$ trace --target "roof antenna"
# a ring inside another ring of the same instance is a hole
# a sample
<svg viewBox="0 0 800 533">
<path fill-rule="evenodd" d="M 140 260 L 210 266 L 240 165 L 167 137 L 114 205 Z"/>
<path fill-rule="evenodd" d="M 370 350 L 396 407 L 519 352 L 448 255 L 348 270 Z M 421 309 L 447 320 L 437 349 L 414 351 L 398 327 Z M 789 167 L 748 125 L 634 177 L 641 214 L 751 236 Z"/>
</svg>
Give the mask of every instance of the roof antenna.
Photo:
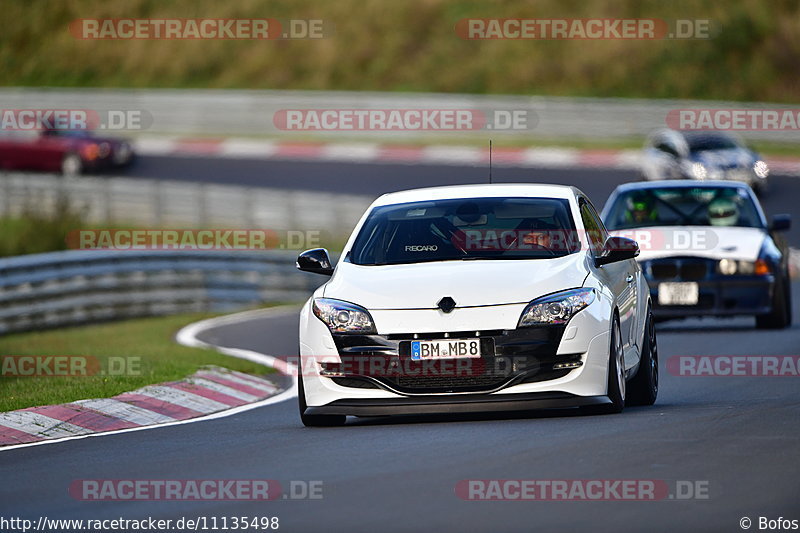
<svg viewBox="0 0 800 533">
<path fill-rule="evenodd" d="M 489 143 L 489 184 L 492 184 L 492 141 L 490 138 Z"/>
</svg>

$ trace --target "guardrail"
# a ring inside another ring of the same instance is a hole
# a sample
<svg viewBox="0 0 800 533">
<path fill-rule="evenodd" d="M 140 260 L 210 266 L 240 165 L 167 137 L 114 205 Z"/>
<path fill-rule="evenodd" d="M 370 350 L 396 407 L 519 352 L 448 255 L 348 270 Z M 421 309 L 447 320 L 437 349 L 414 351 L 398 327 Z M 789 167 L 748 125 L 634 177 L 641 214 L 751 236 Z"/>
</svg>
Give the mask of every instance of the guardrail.
<svg viewBox="0 0 800 533">
<path fill-rule="evenodd" d="M 273 118 L 276 111 L 288 109 L 380 109 L 403 108 L 426 109 L 475 109 L 490 113 L 495 110 L 522 110 L 531 113 L 536 119 L 530 130 L 521 133 L 535 137 L 584 139 L 641 137 L 653 129 L 666 126 L 667 113 L 672 110 L 691 108 L 790 110 L 794 107 L 769 103 L 698 100 L 665 100 L 622 98 L 594 98 L 415 93 L 319 91 L 301 91 L 130 89 L 60 89 L 0 88 L 0 109 L 50 108 L 55 109 L 130 110 L 144 111 L 153 119 L 145 133 L 237 136 L 242 135 L 292 135 L 274 126 Z M 798 131 L 743 131 L 745 137 L 755 139 L 800 142 Z M 397 131 L 381 131 L 380 137 L 424 137 L 428 135 L 441 137 L 443 132 Z M 521 131 L 492 129 L 491 136 L 520 135 Z M 486 138 L 487 130 L 479 129 L 472 131 L 458 131 L 455 135 L 473 135 Z M 348 131 L 347 136 L 370 136 L 376 133 Z M 313 132 L 323 136 L 341 136 L 342 132 Z"/>
<path fill-rule="evenodd" d="M 374 197 L 365 196 L 254 187 L 106 176 L 82 176 L 78 178 L 66 178 L 56 174 L 22 173 L 0 173 L 0 216 L 18 216 L 26 212 L 52 213 L 57 202 L 66 198 L 70 207 L 80 212 L 84 221 L 105 224 L 138 224 L 153 227 L 202 227 L 289 230 L 323 230 L 331 238 L 341 238 L 348 235 Z"/>
<path fill-rule="evenodd" d="M 295 267 L 296 252 L 276 250 L 259 252 L 187 251 L 109 251 L 77 250 L 23 256 L 0 259 L 0 334 L 21 331 L 125 318 L 199 311 L 222 311 L 273 302 L 303 301 L 323 280 L 318 276 L 298 272 Z"/>
</svg>

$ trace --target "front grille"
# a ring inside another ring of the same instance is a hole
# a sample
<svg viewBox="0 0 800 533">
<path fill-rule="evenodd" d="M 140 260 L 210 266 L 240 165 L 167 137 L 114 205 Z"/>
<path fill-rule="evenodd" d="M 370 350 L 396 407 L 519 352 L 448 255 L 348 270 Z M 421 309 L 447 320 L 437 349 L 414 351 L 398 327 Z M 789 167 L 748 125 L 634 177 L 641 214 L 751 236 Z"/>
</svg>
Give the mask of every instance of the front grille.
<svg viewBox="0 0 800 533">
<path fill-rule="evenodd" d="M 680 273 L 682 279 L 693 281 L 704 279 L 707 273 L 707 266 L 704 261 L 701 263 L 687 263 L 681 264 Z"/>
<path fill-rule="evenodd" d="M 710 259 L 691 257 L 677 257 L 673 258 L 656 259 L 646 262 L 643 266 L 649 281 L 698 281 L 706 279 L 714 270 L 715 266 L 715 261 Z"/>
<path fill-rule="evenodd" d="M 345 387 L 367 389 L 379 389 L 380 387 L 372 381 L 366 378 L 360 377 L 333 377 L 332 381 L 338 385 Z"/>
<path fill-rule="evenodd" d="M 570 373 L 569 369 L 552 369 L 556 363 L 580 360 L 576 355 L 560 356 L 556 355 L 565 327 L 558 325 L 503 331 L 480 331 L 481 357 L 474 358 L 415 361 L 410 357 L 413 334 L 397 334 L 386 336 L 335 335 L 334 339 L 342 360 L 342 369 L 327 368 L 339 374 L 332 380 L 343 386 L 365 388 L 365 382 L 406 394 L 422 394 L 458 392 L 485 392 L 522 382 L 528 383 L 558 378 Z M 417 340 L 445 339 L 445 332 L 415 335 Z M 448 332 L 451 339 L 475 337 L 476 331 L 468 332 Z"/>
<path fill-rule="evenodd" d="M 463 391 L 494 389 L 502 385 L 508 378 L 505 376 L 500 377 L 489 375 L 480 375 L 476 376 L 400 376 L 394 380 L 388 380 L 390 385 L 394 385 L 398 390 L 405 391 L 411 391 L 419 393 L 428 391 L 435 392 L 443 390 L 452 391 L 458 390 Z"/>
<path fill-rule="evenodd" d="M 662 280 L 667 279 L 671 279 L 677 277 L 678 273 L 678 265 L 673 263 L 656 263 L 651 266 L 651 270 L 653 278 Z"/>
</svg>

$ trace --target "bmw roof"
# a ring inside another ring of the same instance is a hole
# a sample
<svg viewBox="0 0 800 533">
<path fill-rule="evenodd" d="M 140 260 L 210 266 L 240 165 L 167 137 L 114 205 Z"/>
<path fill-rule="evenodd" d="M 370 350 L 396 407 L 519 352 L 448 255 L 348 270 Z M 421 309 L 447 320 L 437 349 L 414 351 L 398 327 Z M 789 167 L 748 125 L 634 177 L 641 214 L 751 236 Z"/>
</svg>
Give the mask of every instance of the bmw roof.
<svg viewBox="0 0 800 533">
<path fill-rule="evenodd" d="M 614 192 L 625 192 L 633 190 L 661 188 L 683 188 L 702 187 L 725 188 L 736 188 L 751 189 L 747 184 L 738 182 L 721 180 L 666 180 L 662 181 L 652 181 L 632 182 L 619 185 Z"/>
</svg>

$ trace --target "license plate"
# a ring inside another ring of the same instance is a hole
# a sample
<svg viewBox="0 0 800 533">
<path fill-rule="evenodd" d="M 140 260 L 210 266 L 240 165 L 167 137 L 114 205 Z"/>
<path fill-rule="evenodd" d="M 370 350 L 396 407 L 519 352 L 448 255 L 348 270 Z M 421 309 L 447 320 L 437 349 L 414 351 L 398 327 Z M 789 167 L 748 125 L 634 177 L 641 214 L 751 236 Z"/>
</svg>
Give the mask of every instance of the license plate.
<svg viewBox="0 0 800 533">
<path fill-rule="evenodd" d="M 680 282 L 676 283 L 661 283 L 658 287 L 658 301 L 660 305 L 697 305 L 699 298 L 699 287 L 697 283 L 691 282 Z"/>
<path fill-rule="evenodd" d="M 446 340 L 416 341 L 411 342 L 411 360 L 437 359 L 472 358 L 480 358 L 480 339 L 448 339 Z"/>
</svg>

